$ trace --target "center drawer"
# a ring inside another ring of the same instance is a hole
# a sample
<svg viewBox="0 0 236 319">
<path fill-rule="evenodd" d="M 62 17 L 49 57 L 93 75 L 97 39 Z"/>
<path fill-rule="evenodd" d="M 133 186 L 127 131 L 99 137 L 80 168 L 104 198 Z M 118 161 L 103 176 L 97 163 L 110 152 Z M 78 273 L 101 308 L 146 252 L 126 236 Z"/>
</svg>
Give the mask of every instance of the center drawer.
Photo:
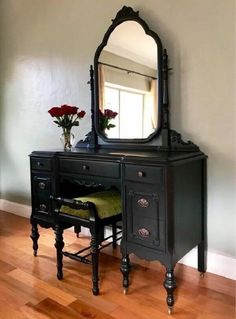
<svg viewBox="0 0 236 319">
<path fill-rule="evenodd" d="M 92 161 L 82 160 L 61 159 L 59 160 L 60 172 L 63 173 L 69 173 L 85 175 L 99 176 L 103 177 L 118 178 L 120 177 L 120 167 L 119 163 L 109 162 Z"/>
</svg>

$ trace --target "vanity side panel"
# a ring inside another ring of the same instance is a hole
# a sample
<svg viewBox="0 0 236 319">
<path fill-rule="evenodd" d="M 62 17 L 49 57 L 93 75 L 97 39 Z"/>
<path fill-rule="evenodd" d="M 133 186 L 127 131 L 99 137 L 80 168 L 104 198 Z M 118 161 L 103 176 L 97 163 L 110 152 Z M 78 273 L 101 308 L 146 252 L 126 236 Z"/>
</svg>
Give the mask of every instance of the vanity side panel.
<svg viewBox="0 0 236 319">
<path fill-rule="evenodd" d="M 176 262 L 182 258 L 188 252 L 202 241 L 203 231 L 203 181 L 203 161 L 200 159 L 178 165 L 173 167 L 173 215 L 174 226 L 173 224 L 174 236 L 174 248 L 173 252 Z"/>
</svg>

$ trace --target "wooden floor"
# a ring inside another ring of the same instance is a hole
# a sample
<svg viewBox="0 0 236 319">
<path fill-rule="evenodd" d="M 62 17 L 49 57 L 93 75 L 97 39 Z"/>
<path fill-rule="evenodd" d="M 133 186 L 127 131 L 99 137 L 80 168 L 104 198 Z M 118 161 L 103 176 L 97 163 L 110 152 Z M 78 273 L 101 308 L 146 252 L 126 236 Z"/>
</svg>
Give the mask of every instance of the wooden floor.
<svg viewBox="0 0 236 319">
<path fill-rule="evenodd" d="M 50 230 L 40 229 L 39 252 L 37 257 L 33 257 L 31 239 L 29 238 L 30 230 L 29 220 L 8 213 L 0 212 L 0 319 L 25 319 L 29 318 L 40 319 L 52 318 L 59 319 L 110 319 L 114 318 L 125 319 L 156 319 L 169 318 L 166 307 L 166 294 L 162 285 L 164 276 L 164 268 L 157 262 L 146 262 L 132 256 L 133 270 L 131 274 L 131 284 L 128 294 L 124 296 L 121 286 L 121 275 L 119 269 L 120 256 L 118 247 L 114 252 L 111 246 L 105 248 L 101 254 L 100 265 L 100 295 L 96 297 L 91 294 L 91 266 L 80 263 L 64 257 L 64 280 L 60 281 L 56 280 L 56 270 L 54 240 L 54 233 Z M 230 319 L 235 318 L 235 281 L 211 274 L 206 274 L 204 278 L 200 278 L 198 271 L 192 268 L 178 264 L 175 273 L 178 286 L 175 293 L 176 301 L 172 318 L 201 319 Z M 86 246 L 88 239 L 84 237 L 77 239 L 72 231 L 66 231 L 65 236 L 66 250 L 75 251 L 80 248 L 79 243 Z"/>
</svg>

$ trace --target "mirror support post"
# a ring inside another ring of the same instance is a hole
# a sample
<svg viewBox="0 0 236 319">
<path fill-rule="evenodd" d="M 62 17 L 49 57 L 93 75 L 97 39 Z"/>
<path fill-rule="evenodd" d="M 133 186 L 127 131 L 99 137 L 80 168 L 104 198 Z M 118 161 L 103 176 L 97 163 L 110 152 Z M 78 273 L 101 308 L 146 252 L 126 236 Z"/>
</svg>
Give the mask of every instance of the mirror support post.
<svg viewBox="0 0 236 319">
<path fill-rule="evenodd" d="M 168 50 L 164 49 L 162 60 L 163 60 L 163 67 L 162 71 L 163 77 L 163 98 L 162 105 L 163 103 L 162 113 L 162 146 L 165 147 L 169 148 L 170 146 L 170 139 L 169 132 L 170 128 L 169 121 L 169 106 L 168 87 L 168 58 L 167 51 Z"/>
<path fill-rule="evenodd" d="M 89 133 L 90 135 L 89 148 L 95 148 L 97 145 L 97 135 L 95 130 L 95 126 L 94 105 L 94 72 L 93 67 L 94 66 L 90 65 L 90 80 L 89 85 L 90 83 L 91 97 L 91 132 Z"/>
<path fill-rule="evenodd" d="M 75 147 L 78 148 L 85 148 L 93 149 L 97 147 L 97 135 L 95 129 L 94 118 L 95 120 L 94 111 L 94 72 L 92 64 L 90 67 L 90 81 L 87 83 L 90 84 L 91 96 L 91 130 L 86 136 L 85 140 L 81 140 L 77 143 Z"/>
</svg>

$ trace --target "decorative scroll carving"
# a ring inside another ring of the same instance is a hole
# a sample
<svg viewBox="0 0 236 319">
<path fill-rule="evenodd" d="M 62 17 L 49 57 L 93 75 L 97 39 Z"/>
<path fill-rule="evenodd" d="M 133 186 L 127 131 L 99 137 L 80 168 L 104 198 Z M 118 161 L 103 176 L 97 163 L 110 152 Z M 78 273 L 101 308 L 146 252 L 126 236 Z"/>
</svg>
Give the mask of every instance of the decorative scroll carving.
<svg viewBox="0 0 236 319">
<path fill-rule="evenodd" d="M 190 141 L 184 142 L 182 139 L 182 138 L 181 134 L 174 130 L 170 130 L 170 137 L 171 147 L 185 148 L 190 149 L 199 150 L 198 146 L 194 144 L 194 143 Z"/>
<path fill-rule="evenodd" d="M 117 19 L 124 18 L 128 16 L 131 17 L 138 17 L 139 15 L 139 11 L 137 11 L 135 12 L 132 8 L 127 6 L 123 6 L 123 8 L 119 11 L 118 12 L 114 20 L 113 18 L 112 20 L 113 22 Z"/>
<path fill-rule="evenodd" d="M 77 184 L 82 186 L 91 187 L 98 187 L 102 185 L 101 183 L 97 183 L 93 181 L 81 180 L 77 180 Z"/>
</svg>

